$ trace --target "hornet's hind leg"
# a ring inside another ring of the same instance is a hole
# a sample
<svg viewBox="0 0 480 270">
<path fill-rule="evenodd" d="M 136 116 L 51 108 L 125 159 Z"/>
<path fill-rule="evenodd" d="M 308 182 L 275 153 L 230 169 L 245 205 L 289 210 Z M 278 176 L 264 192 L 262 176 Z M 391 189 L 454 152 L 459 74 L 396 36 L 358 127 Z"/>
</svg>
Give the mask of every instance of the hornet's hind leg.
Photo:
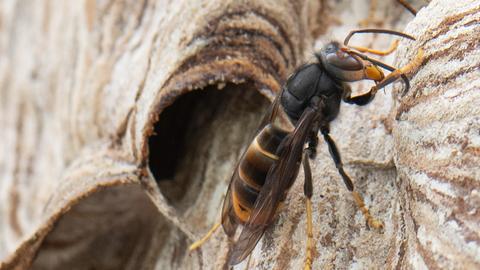
<svg viewBox="0 0 480 270">
<path fill-rule="evenodd" d="M 306 204 L 307 226 L 306 230 L 307 234 L 306 257 L 305 258 L 304 269 L 308 270 L 312 269 L 313 251 L 315 247 L 313 239 L 313 231 L 312 208 L 311 199 L 313 192 L 312 175 L 309 160 L 314 158 L 316 154 L 316 148 L 318 143 L 318 139 L 316 135 L 311 137 L 308 146 L 305 150 L 303 158 L 303 167 L 305 176 L 304 185 L 304 192 L 306 199 Z"/>
<path fill-rule="evenodd" d="M 198 248 L 206 242 L 220 226 L 222 224 L 219 222 L 217 223 L 215 223 L 210 230 L 206 233 L 204 237 L 190 245 L 189 250 L 190 251 L 192 251 Z"/>
</svg>

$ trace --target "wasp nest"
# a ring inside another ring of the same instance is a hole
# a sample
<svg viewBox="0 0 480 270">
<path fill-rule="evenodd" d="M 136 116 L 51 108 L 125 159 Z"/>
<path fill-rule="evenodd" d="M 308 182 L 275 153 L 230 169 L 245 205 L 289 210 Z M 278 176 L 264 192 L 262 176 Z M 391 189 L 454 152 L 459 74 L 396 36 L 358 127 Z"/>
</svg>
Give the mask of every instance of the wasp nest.
<svg viewBox="0 0 480 270">
<path fill-rule="evenodd" d="M 370 1 L 127 1 L 86 1 L 44 2 L 9 1 L 0 3 L 0 139 L 0 269 L 7 269 L 220 269 L 225 268 L 229 242 L 221 230 L 198 251 L 187 253 L 187 247 L 217 221 L 229 178 L 241 153 L 251 138 L 269 102 L 290 73 L 330 39 L 342 40 L 369 12 Z M 339 176 L 324 144 L 320 141 L 317 158 L 312 163 L 314 182 L 313 210 L 315 248 L 313 269 L 354 268 L 423 269 L 480 268 L 479 210 L 480 146 L 479 65 L 480 9 L 475 1 L 433 0 L 414 17 L 393 1 L 381 1 L 371 22 L 414 35 L 417 41 L 402 41 L 397 54 L 383 60 L 401 68 L 422 48 L 425 58 L 411 74 L 411 89 L 403 95 L 401 84 L 381 94 L 367 107 L 343 106 L 339 117 L 332 125 L 332 136 L 336 139 L 347 170 L 375 216 L 386 222 L 384 232 L 369 230 Z M 265 234 L 251 256 L 250 267 L 257 269 L 298 269 L 303 266 L 306 245 L 303 176 L 301 172 L 274 224 Z M 387 47 L 391 39 L 382 35 L 354 39 L 360 46 Z M 358 84 L 353 91 L 365 91 L 370 86 Z"/>
</svg>

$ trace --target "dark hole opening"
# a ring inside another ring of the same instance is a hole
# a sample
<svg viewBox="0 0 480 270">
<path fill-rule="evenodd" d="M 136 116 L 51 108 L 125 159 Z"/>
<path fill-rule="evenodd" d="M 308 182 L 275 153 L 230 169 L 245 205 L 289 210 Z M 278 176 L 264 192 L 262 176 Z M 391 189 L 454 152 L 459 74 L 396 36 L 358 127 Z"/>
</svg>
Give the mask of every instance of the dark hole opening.
<svg viewBox="0 0 480 270">
<path fill-rule="evenodd" d="M 269 106 L 270 102 L 249 84 L 236 85 L 228 84 L 224 89 L 218 90 L 216 86 L 211 86 L 201 90 L 196 90 L 183 95 L 162 112 L 154 129 L 155 133 L 149 139 L 149 167 L 163 194 L 175 208 L 181 211 L 186 210 L 190 204 L 194 203 L 206 181 L 214 186 L 220 181 L 228 181 L 236 161 L 242 150 L 253 136 L 261 118 Z"/>
</svg>

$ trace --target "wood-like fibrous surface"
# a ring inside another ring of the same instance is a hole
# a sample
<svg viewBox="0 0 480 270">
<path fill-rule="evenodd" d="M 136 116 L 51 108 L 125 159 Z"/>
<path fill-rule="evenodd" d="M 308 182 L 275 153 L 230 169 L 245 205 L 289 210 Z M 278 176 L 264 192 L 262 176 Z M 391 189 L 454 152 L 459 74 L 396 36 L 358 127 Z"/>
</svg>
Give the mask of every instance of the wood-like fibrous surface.
<svg viewBox="0 0 480 270">
<path fill-rule="evenodd" d="M 261 117 L 289 74 L 302 63 L 311 59 L 313 51 L 332 39 L 341 40 L 367 16 L 369 1 L 255 1 L 132 1 L 47 1 L 8 0 L 0 3 L 0 269 L 224 269 L 229 242 L 220 231 L 198 251 L 188 253 L 187 246 L 204 234 L 219 218 L 223 197 L 236 161 L 254 134 Z M 404 31 L 417 37 L 417 41 L 402 41 L 397 53 L 383 60 L 402 67 L 423 47 L 425 57 L 420 66 L 410 73 L 412 88 L 403 96 L 401 82 L 381 93 L 367 107 L 343 106 L 339 118 L 332 123 L 332 135 L 336 140 L 348 171 L 374 214 L 385 222 L 384 232 L 369 230 L 339 176 L 322 140 L 312 167 L 314 174 L 313 210 L 315 248 L 313 269 L 480 269 L 480 168 L 480 47 L 480 13 L 478 1 L 458 0 L 414 1 L 416 7 L 424 6 L 415 18 L 393 1 L 379 1 L 375 17 L 382 20 L 382 27 Z M 299 269 L 303 264 L 306 240 L 303 177 L 301 172 L 274 226 L 268 230 L 252 254 L 250 269 Z M 371 35 L 355 38 L 352 43 L 386 49 L 393 38 Z M 371 84 L 355 84 L 355 91 L 366 91 Z"/>
</svg>

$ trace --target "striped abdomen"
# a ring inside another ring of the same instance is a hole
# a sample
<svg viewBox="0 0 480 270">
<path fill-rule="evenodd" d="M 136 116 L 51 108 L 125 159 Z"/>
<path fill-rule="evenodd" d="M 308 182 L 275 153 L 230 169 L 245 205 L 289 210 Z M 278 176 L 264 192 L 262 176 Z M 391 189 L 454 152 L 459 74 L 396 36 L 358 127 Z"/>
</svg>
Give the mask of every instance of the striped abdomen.
<svg viewBox="0 0 480 270">
<path fill-rule="evenodd" d="M 288 133 L 270 124 L 262 129 L 249 146 L 239 163 L 239 165 L 232 180 L 231 193 L 233 209 L 238 222 L 242 224 L 246 222 L 249 217 L 258 195 L 265 181 L 265 179 L 270 168 L 278 158 L 275 154 L 280 143 Z"/>
</svg>

